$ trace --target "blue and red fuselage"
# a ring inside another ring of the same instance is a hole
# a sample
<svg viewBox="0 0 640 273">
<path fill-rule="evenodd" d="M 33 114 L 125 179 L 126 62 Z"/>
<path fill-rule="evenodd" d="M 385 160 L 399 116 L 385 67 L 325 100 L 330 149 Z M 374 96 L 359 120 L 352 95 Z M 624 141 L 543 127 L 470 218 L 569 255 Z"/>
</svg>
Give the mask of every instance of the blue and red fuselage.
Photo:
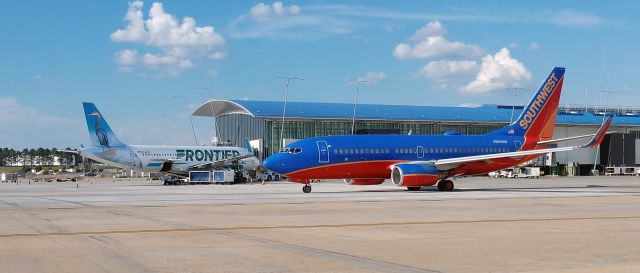
<svg viewBox="0 0 640 273">
<path fill-rule="evenodd" d="M 564 76 L 565 68 L 555 67 L 535 94 L 518 119 L 509 125 L 483 135 L 366 135 L 332 136 L 310 138 L 293 143 L 264 161 L 264 166 L 271 170 L 284 174 L 293 182 L 307 183 L 311 180 L 324 179 L 350 179 L 361 185 L 382 183 L 384 179 L 391 177 L 395 185 L 413 187 L 433 185 L 448 177 L 481 174 L 510 167 L 536 158 L 540 154 L 530 153 L 520 156 L 504 157 L 499 154 L 545 148 L 547 145 L 539 145 L 539 141 L 545 141 L 552 138 Z M 442 160 L 442 164 L 434 164 L 438 160 Z"/>
<path fill-rule="evenodd" d="M 522 148 L 526 137 L 489 134 L 483 135 L 369 135 L 331 136 L 311 138 L 292 143 L 264 161 L 264 165 L 270 170 L 284 174 L 293 182 L 307 183 L 309 180 L 322 179 L 385 179 L 390 177 L 392 166 L 399 163 L 430 160 L 518 151 Z M 491 164 L 482 163 L 472 164 L 466 164 L 449 172 L 448 176 L 479 174 L 502 169 L 531 159 L 533 157 L 524 157 L 520 159 L 505 158 L 492 160 Z"/>
</svg>

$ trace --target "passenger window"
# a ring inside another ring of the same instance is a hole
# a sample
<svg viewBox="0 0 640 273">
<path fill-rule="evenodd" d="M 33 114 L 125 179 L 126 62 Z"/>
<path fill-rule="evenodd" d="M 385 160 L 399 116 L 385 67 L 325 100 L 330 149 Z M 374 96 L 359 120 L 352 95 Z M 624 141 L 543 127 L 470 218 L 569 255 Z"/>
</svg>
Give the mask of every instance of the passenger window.
<svg viewBox="0 0 640 273">
<path fill-rule="evenodd" d="M 340 155 L 344 154 L 344 150 L 343 149 L 340 149 L 338 150 L 339 154 L 342 154 Z"/>
</svg>

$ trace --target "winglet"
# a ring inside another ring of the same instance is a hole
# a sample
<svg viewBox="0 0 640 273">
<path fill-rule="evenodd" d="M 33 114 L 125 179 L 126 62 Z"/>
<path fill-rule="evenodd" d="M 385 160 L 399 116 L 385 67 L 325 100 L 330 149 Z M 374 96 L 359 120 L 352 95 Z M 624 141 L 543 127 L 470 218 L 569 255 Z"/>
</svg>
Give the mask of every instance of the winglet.
<svg viewBox="0 0 640 273">
<path fill-rule="evenodd" d="M 253 151 L 248 138 L 244 138 L 244 142 L 245 148 L 246 148 L 248 153 L 252 153 Z"/>
<path fill-rule="evenodd" d="M 592 139 L 586 144 L 580 147 L 583 148 L 587 148 L 587 147 L 591 148 L 599 146 L 602 142 L 604 138 L 607 133 L 607 131 L 611 125 L 613 117 L 613 115 L 610 115 L 607 119 L 601 126 Z"/>
</svg>

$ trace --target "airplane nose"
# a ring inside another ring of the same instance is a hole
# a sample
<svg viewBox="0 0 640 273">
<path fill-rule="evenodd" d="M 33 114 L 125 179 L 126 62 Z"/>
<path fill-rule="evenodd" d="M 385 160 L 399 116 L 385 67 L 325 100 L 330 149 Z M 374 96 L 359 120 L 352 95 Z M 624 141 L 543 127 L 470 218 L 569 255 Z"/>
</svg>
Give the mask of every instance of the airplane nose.
<svg viewBox="0 0 640 273">
<path fill-rule="evenodd" d="M 267 169 L 273 171 L 277 171 L 273 168 L 277 168 L 277 161 L 274 157 L 276 156 L 271 156 L 267 158 L 263 161 L 263 166 Z"/>
<path fill-rule="evenodd" d="M 262 164 L 266 168 L 271 171 L 277 172 L 278 173 L 282 172 L 282 162 L 281 158 L 277 155 L 273 155 L 271 156 L 266 158 Z"/>
</svg>

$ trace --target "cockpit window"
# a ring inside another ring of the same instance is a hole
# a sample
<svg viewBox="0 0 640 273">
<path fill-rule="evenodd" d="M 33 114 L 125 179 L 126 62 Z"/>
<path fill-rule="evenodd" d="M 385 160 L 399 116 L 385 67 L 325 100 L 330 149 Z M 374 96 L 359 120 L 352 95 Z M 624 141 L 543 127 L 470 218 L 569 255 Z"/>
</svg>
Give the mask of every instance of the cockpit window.
<svg viewBox="0 0 640 273">
<path fill-rule="evenodd" d="M 302 149 L 300 148 L 284 148 L 280 150 L 280 153 L 286 153 L 297 154 L 302 152 Z"/>
</svg>

